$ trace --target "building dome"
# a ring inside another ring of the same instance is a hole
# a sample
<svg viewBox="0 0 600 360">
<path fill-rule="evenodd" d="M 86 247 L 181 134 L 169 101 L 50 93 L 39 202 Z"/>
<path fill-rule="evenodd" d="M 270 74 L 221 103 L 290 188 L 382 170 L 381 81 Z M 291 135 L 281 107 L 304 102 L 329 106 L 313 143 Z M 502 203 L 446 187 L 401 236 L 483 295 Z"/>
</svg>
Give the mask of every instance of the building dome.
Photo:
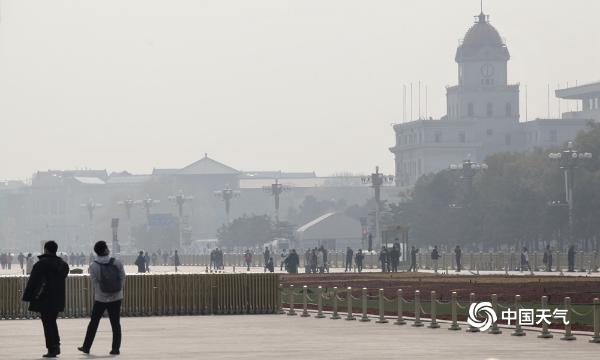
<svg viewBox="0 0 600 360">
<path fill-rule="evenodd" d="M 509 54 L 505 44 L 497 30 L 490 24 L 487 16 L 482 13 L 478 16 L 478 21 L 468 30 L 461 44 L 457 50 L 456 61 L 473 60 L 480 60 L 473 57 L 480 57 L 482 54 L 481 49 L 487 48 L 483 55 L 488 60 L 494 59 L 501 60 L 509 60 Z"/>
</svg>

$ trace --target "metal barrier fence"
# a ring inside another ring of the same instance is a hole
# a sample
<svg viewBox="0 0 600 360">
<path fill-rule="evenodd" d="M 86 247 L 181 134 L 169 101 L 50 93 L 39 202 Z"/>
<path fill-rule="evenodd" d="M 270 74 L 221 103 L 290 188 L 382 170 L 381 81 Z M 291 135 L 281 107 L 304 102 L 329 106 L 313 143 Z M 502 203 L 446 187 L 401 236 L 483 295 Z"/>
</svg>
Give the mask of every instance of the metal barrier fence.
<svg viewBox="0 0 600 360">
<path fill-rule="evenodd" d="M 361 306 L 362 315 L 359 319 L 360 322 L 369 322 L 369 301 L 376 303 L 377 315 L 377 324 L 389 323 L 385 316 L 386 304 L 396 305 L 397 313 L 397 320 L 393 323 L 398 326 L 407 324 L 404 308 L 405 304 L 413 317 L 412 327 L 421 327 L 425 325 L 421 315 L 429 315 L 428 328 L 435 329 L 440 328 L 438 306 L 445 306 L 450 308 L 450 316 L 448 330 L 461 330 L 458 320 L 459 309 L 468 318 L 476 317 L 473 322 L 469 322 L 466 332 L 481 332 L 485 330 L 490 334 L 501 334 L 502 330 L 498 327 L 499 314 L 503 308 L 510 313 L 511 309 L 515 313 L 514 324 L 502 327 L 515 329 L 510 335 L 517 336 L 527 335 L 516 316 L 521 310 L 530 311 L 521 302 L 521 296 L 516 294 L 514 304 L 505 306 L 499 303 L 496 294 L 491 294 L 489 301 L 482 310 L 478 310 L 482 304 L 481 300 L 477 300 L 475 292 L 470 294 L 468 303 L 462 304 L 458 301 L 457 293 L 453 290 L 448 302 L 440 301 L 437 292 L 432 290 L 428 301 L 422 300 L 420 290 L 415 290 L 413 301 L 404 298 L 402 290 L 398 288 L 395 298 L 387 298 L 384 294 L 384 289 L 377 289 L 377 293 L 366 288 L 360 289 L 360 296 L 354 296 L 358 292 L 349 287 L 345 289 L 334 288 L 325 291 L 321 286 L 315 289 L 309 289 L 305 285 L 299 292 L 292 284 L 288 289 L 284 289 L 280 284 L 280 314 L 283 314 L 284 302 L 288 305 L 288 316 L 296 316 L 295 305 L 302 305 L 301 317 L 310 317 L 308 306 L 316 307 L 317 313 L 315 318 L 324 318 L 323 309 L 323 300 L 328 301 L 332 311 L 330 319 L 335 320 L 343 318 L 338 314 L 338 306 L 346 303 L 346 320 L 358 320 L 353 314 L 353 304 L 357 303 Z M 561 340 L 571 341 L 576 339 L 572 331 L 572 321 L 575 317 L 582 318 L 592 317 L 591 325 L 593 329 L 593 334 L 589 343 L 600 343 L 600 298 L 593 299 L 590 310 L 583 313 L 575 310 L 569 297 L 565 297 L 561 310 L 564 315 L 564 331 Z M 537 337 L 542 339 L 553 338 L 554 334 L 549 329 L 549 324 L 558 324 L 556 317 L 547 321 L 542 321 L 540 332 Z M 548 296 L 541 296 L 541 309 L 548 309 Z M 297 302 L 298 297 L 302 300 Z"/>
<path fill-rule="evenodd" d="M 279 279 L 277 274 L 143 274 L 127 275 L 125 283 L 122 316 L 189 315 L 224 314 L 258 314 L 277 313 L 280 302 L 278 289 Z M 0 319 L 25 319 L 39 316 L 27 310 L 28 304 L 21 301 L 22 294 L 28 279 L 25 275 L 0 277 Z M 89 275 L 69 275 L 66 281 L 66 310 L 59 316 L 69 318 L 87 317 L 90 313 L 93 302 Z"/>
<path fill-rule="evenodd" d="M 516 252 L 463 252 L 461 259 L 462 269 L 473 270 L 513 271 L 520 270 L 521 265 L 520 253 Z M 576 271 L 597 271 L 600 266 L 600 254 L 596 251 L 585 252 L 579 250 L 575 255 L 574 267 Z M 210 266 L 210 257 L 207 253 L 202 255 L 179 255 L 181 266 Z M 552 269 L 556 271 L 567 270 L 568 260 L 566 251 L 554 251 L 552 258 Z M 543 261 L 544 251 L 530 251 L 529 256 L 529 263 L 532 270 L 537 271 L 543 271 L 546 267 Z M 453 252 L 441 252 L 438 264 L 440 270 L 449 269 L 456 270 L 456 259 Z M 333 268 L 345 268 L 345 253 L 331 250 L 328 254 L 328 265 Z M 244 254 L 228 253 L 223 256 L 224 266 L 233 266 L 240 267 L 245 266 Z M 433 262 L 428 252 L 422 252 L 417 255 L 417 263 L 419 269 L 433 269 Z M 380 264 L 377 253 L 366 253 L 363 262 L 363 267 L 367 269 L 379 268 Z M 254 254 L 252 258 L 252 266 L 264 266 L 263 254 Z M 136 255 L 122 255 L 121 259 L 125 265 L 133 265 L 136 259 Z M 155 265 L 173 265 L 170 257 L 166 264 L 163 258 L 159 256 Z M 304 253 L 299 251 L 300 267 L 305 267 Z M 280 254 L 272 254 L 276 264 L 280 262 Z M 405 262 L 400 265 L 407 268 L 409 264 Z"/>
</svg>

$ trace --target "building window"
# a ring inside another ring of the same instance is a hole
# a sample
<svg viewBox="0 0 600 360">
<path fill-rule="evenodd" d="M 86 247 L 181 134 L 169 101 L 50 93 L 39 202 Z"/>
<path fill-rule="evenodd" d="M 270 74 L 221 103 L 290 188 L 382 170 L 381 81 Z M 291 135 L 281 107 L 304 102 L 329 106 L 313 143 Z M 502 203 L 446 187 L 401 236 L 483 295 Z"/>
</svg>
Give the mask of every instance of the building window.
<svg viewBox="0 0 600 360">
<path fill-rule="evenodd" d="M 507 102 L 505 108 L 505 116 L 507 117 L 511 117 L 512 115 L 512 104 L 509 102 Z"/>
<path fill-rule="evenodd" d="M 488 136 L 492 136 L 493 134 L 493 130 L 491 129 L 487 129 L 486 131 L 486 135 Z"/>
<path fill-rule="evenodd" d="M 492 103 L 487 103 L 486 110 L 486 116 L 488 117 L 492 117 L 493 113 L 493 107 Z"/>
<path fill-rule="evenodd" d="M 465 143 L 466 141 L 466 136 L 465 132 L 460 132 L 459 135 L 459 142 L 461 143 Z"/>
<path fill-rule="evenodd" d="M 505 137 L 505 145 L 510 146 L 511 144 L 511 136 L 510 134 L 506 134 Z"/>
<path fill-rule="evenodd" d="M 469 117 L 473 117 L 474 115 L 474 110 L 473 103 L 468 103 L 468 115 Z"/>
<path fill-rule="evenodd" d="M 558 141 L 557 136 L 557 130 L 550 130 L 550 137 L 549 135 L 550 142 L 555 143 Z"/>
<path fill-rule="evenodd" d="M 442 133 L 440 131 L 436 131 L 434 135 L 434 139 L 435 143 L 440 143 L 442 140 Z"/>
<path fill-rule="evenodd" d="M 599 107 L 599 98 L 595 98 L 595 109 L 598 109 Z"/>
</svg>

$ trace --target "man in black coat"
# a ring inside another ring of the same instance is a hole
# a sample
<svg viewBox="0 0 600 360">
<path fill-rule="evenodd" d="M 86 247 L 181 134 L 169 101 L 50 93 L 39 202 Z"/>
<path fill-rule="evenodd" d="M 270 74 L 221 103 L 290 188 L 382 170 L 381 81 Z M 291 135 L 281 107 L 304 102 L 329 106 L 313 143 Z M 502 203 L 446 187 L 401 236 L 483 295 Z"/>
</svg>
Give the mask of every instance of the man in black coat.
<svg viewBox="0 0 600 360">
<path fill-rule="evenodd" d="M 65 281 L 69 271 L 69 267 L 60 257 L 56 256 L 58 245 L 53 241 L 49 241 L 44 244 L 44 254 L 39 256 L 39 261 L 34 265 L 26 287 L 23 294 L 23 301 L 29 302 L 29 310 L 35 312 L 39 312 L 43 326 L 46 344 L 48 351 L 43 357 L 53 358 L 60 354 L 60 339 L 56 320 L 59 312 L 64 311 L 65 305 Z"/>
</svg>

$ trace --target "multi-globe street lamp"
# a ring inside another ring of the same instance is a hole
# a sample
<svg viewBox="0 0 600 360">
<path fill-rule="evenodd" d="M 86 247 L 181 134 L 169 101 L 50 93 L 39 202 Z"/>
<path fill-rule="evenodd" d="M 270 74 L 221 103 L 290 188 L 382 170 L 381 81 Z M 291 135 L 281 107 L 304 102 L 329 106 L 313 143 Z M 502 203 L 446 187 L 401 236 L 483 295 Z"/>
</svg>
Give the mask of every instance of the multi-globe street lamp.
<svg viewBox="0 0 600 360">
<path fill-rule="evenodd" d="M 553 160 L 557 160 L 563 172 L 565 191 L 565 204 L 560 201 L 554 201 L 549 204 L 556 206 L 566 205 L 568 209 L 568 237 L 569 243 L 573 244 L 573 213 L 574 203 L 573 199 L 574 171 L 578 167 L 580 162 L 591 159 L 593 157 L 592 153 L 586 152 L 580 152 L 573 149 L 573 144 L 570 140 L 567 144 L 567 148 L 560 152 L 548 154 L 548 157 Z"/>
<path fill-rule="evenodd" d="M 393 183 L 394 179 L 394 175 L 385 175 L 379 172 L 379 166 L 376 166 L 375 172 L 370 175 L 361 177 L 361 182 L 364 184 L 371 184 L 371 186 L 374 190 L 375 206 L 375 243 L 377 247 L 382 246 L 382 243 L 380 227 L 381 188 L 384 184 Z"/>
<path fill-rule="evenodd" d="M 134 203 L 137 205 L 142 206 L 145 210 L 147 219 L 149 222 L 151 208 L 156 204 L 160 203 L 160 200 L 156 200 L 151 198 L 149 194 L 147 194 L 145 198 L 141 200 L 136 200 Z"/>
<path fill-rule="evenodd" d="M 277 227 L 279 224 L 279 220 L 280 198 L 281 194 L 285 191 L 290 191 L 291 187 L 281 184 L 277 178 L 274 183 L 269 186 L 264 186 L 262 190 L 274 197 L 275 213 L 276 223 Z"/>
<path fill-rule="evenodd" d="M 470 194 L 472 190 L 473 179 L 477 173 L 481 170 L 486 170 L 488 167 L 488 165 L 484 163 L 479 163 L 473 162 L 469 159 L 465 159 L 462 163 L 458 164 L 452 164 L 449 166 L 450 170 L 455 171 L 461 171 L 461 180 L 465 181 L 467 194 Z"/>
<path fill-rule="evenodd" d="M 226 217 L 227 224 L 231 223 L 230 222 L 230 216 L 231 202 L 233 198 L 238 196 L 240 195 L 240 191 L 238 191 L 231 189 L 229 185 L 226 185 L 224 189 L 219 191 L 215 191 L 214 194 L 216 197 L 221 198 L 223 202 L 224 200 L 225 205 Z"/>
</svg>

